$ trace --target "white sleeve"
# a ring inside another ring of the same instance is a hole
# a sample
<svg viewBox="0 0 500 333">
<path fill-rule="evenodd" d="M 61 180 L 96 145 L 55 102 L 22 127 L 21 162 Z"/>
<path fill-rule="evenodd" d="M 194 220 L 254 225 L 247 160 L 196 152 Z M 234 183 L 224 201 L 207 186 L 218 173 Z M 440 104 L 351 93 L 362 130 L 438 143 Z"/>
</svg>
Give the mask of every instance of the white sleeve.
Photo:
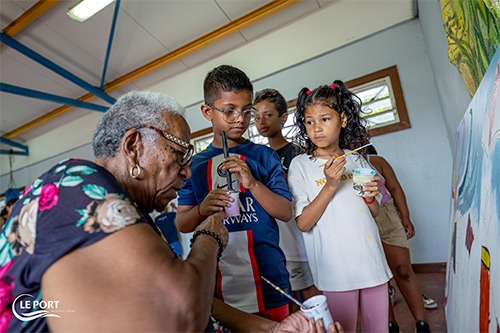
<svg viewBox="0 0 500 333">
<path fill-rule="evenodd" d="M 291 191 L 294 198 L 294 212 L 295 218 L 301 215 L 304 208 L 310 204 L 310 200 L 305 181 L 306 180 L 305 173 L 305 169 L 299 158 L 294 158 L 291 162 L 289 169 L 288 177 L 289 185 Z"/>
</svg>

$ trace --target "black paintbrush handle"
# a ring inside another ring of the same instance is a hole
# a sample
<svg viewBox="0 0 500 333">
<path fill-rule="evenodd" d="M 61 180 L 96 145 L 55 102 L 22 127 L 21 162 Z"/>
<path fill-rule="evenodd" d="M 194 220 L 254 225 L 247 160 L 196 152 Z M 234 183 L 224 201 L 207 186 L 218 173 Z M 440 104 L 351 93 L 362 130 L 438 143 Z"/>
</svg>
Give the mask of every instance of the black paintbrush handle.
<svg viewBox="0 0 500 333">
<path fill-rule="evenodd" d="M 225 131 L 222 131 L 222 141 L 224 158 L 230 157 L 229 156 L 228 147 L 226 134 Z M 232 176 L 230 171 L 226 170 L 226 178 L 228 186 L 228 188 L 230 191 L 234 191 L 232 184 Z"/>
</svg>

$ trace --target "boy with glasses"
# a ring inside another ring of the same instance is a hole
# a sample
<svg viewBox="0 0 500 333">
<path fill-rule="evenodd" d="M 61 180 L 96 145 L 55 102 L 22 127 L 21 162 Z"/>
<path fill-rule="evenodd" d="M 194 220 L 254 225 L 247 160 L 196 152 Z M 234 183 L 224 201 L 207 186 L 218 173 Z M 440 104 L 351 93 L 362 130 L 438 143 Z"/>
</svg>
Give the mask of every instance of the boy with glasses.
<svg viewBox="0 0 500 333">
<path fill-rule="evenodd" d="M 226 218 L 225 224 L 229 231 L 228 247 L 221 257 L 217 272 L 216 297 L 228 304 L 246 312 L 253 313 L 279 322 L 289 315 L 288 300 L 272 287 L 261 280 L 260 276 L 264 276 L 285 291 L 290 292 L 289 275 L 286 269 L 285 256 L 279 246 L 279 234 L 276 218 L 287 222 L 292 216 L 292 197 L 287 185 L 281 164 L 275 151 L 267 147 L 255 144 L 242 136 L 255 116 L 255 111 L 252 106 L 253 87 L 247 75 L 239 69 L 223 64 L 208 73 L 204 82 L 204 96 L 205 102 L 201 107 L 202 115 L 212 123 L 214 137 L 212 142 L 206 150 L 194 156 L 191 168 L 192 177 L 184 182 L 178 198 L 177 223 L 178 230 L 182 232 L 190 232 L 209 215 L 223 210 L 232 200 L 227 190 L 232 189 L 240 192 L 240 215 Z M 224 159 L 222 136 L 224 131 L 230 156 Z M 231 173 L 232 177 L 226 177 L 227 172 Z M 228 179 L 232 179 L 232 183 L 228 184 Z"/>
</svg>

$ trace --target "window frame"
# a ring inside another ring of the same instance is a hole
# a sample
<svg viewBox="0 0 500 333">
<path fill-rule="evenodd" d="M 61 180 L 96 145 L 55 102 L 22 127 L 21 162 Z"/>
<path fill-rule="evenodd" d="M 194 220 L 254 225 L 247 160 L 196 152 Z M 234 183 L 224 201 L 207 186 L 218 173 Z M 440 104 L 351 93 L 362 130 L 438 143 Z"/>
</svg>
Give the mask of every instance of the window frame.
<svg viewBox="0 0 500 333">
<path fill-rule="evenodd" d="M 393 123 L 370 129 L 369 132 L 372 137 L 397 131 L 409 128 L 411 128 L 411 126 L 408 115 L 400 81 L 396 65 L 377 71 L 355 79 L 346 82 L 346 85 L 350 90 L 367 83 L 388 77 L 390 84 L 389 90 L 392 91 L 395 103 L 395 107 L 399 120 Z"/>
</svg>

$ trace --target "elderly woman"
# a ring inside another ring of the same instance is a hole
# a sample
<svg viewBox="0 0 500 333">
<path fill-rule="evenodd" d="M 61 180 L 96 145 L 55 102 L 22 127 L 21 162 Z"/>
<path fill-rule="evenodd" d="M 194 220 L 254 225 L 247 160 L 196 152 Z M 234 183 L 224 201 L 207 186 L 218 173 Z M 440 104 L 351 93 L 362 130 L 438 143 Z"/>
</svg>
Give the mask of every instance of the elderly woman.
<svg viewBox="0 0 500 333">
<path fill-rule="evenodd" d="M 159 234 L 148 214 L 154 209 L 161 211 L 176 195 L 184 179 L 189 178 L 192 150 L 189 127 L 183 116 L 183 109 L 171 98 L 162 94 L 149 92 L 131 92 L 120 98 L 104 115 L 95 132 L 93 146 L 96 162 L 77 160 L 64 160 L 32 182 L 15 206 L 0 235 L 0 331 L 79 331 L 94 332 L 117 331 L 143 332 L 150 331 L 223 331 L 211 315 L 211 310 L 228 327 L 240 331 L 323 331 L 320 321 L 313 326 L 301 313 L 292 315 L 280 324 L 238 311 L 213 298 L 217 261 L 227 243 L 228 235 L 222 220 L 225 216 L 220 213 L 209 217 L 195 230 L 190 254 L 186 261 L 179 260 Z M 336 330 L 331 324 L 330 331 Z"/>
</svg>

